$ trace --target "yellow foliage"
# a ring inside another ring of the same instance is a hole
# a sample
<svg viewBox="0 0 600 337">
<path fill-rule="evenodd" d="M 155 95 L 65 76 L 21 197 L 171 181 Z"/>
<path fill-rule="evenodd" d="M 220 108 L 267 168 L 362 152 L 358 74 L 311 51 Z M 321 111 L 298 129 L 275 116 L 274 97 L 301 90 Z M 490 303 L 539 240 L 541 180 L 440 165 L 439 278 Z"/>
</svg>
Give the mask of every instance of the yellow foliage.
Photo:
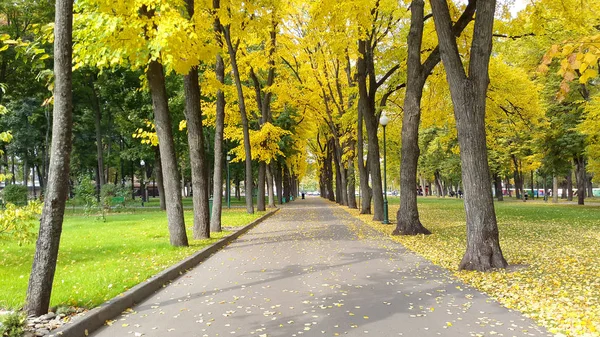
<svg viewBox="0 0 600 337">
<path fill-rule="evenodd" d="M 252 159 L 264 162 L 269 163 L 277 156 L 284 156 L 283 152 L 281 151 L 279 143 L 284 136 L 292 134 L 288 131 L 267 122 L 268 123 L 263 124 L 260 130 L 249 130 Z M 233 138 L 227 138 L 240 141 L 240 145 L 230 151 L 234 156 L 233 162 L 245 159 L 245 154 L 243 142 L 243 135 L 236 133 Z M 229 137 L 232 136 L 230 132 Z"/>
<path fill-rule="evenodd" d="M 36 234 L 33 230 L 35 229 L 35 222 L 38 220 L 42 210 L 42 203 L 35 201 L 31 201 L 27 206 L 19 207 L 9 203 L 6 206 L 4 210 L 0 210 L 0 240 L 11 240 L 16 241 L 19 245 L 32 241 L 36 238 Z"/>
</svg>

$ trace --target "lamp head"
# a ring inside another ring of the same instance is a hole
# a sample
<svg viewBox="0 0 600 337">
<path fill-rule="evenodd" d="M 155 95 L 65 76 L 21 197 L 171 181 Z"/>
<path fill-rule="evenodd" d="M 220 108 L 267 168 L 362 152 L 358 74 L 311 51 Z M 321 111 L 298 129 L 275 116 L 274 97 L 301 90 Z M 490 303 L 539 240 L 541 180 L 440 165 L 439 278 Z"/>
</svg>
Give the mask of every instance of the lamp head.
<svg viewBox="0 0 600 337">
<path fill-rule="evenodd" d="M 231 160 L 231 156 L 229 155 L 228 154 L 226 158 L 228 162 L 229 161 Z"/>
<path fill-rule="evenodd" d="M 382 111 L 379 122 L 381 125 L 385 127 L 389 122 L 389 117 L 388 119 L 386 112 L 384 111 L 386 110 Z"/>
<path fill-rule="evenodd" d="M 144 159 L 140 160 L 140 165 L 143 166 L 145 165 L 145 161 L 143 160 Z"/>
</svg>

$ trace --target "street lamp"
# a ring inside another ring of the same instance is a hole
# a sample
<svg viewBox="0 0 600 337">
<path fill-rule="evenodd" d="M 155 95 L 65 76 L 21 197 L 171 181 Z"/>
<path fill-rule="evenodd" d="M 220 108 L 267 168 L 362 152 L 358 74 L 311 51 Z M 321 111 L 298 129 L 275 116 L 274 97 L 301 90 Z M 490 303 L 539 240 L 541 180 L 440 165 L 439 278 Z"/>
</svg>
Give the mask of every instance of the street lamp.
<svg viewBox="0 0 600 337">
<path fill-rule="evenodd" d="M 141 190 L 142 202 L 142 206 L 145 204 L 143 203 L 147 201 L 146 185 L 145 183 L 146 179 L 145 162 L 143 159 L 142 159 L 140 162 L 142 173 L 142 180 L 140 188 Z"/>
<path fill-rule="evenodd" d="M 226 194 L 228 209 L 231 208 L 230 197 L 230 178 L 229 163 L 231 159 L 231 156 L 229 155 L 226 156 L 227 164 L 227 187 Z"/>
<path fill-rule="evenodd" d="M 382 111 L 381 116 L 379 122 L 383 127 L 383 144 L 384 162 L 383 160 L 384 168 L 384 205 L 383 203 L 384 209 L 383 208 L 384 214 L 383 213 L 384 218 L 382 222 L 384 224 L 389 224 L 388 213 L 387 187 L 387 182 L 386 175 L 387 177 L 386 168 L 386 126 L 389 122 L 389 118 L 387 116 L 385 111 Z"/>
</svg>

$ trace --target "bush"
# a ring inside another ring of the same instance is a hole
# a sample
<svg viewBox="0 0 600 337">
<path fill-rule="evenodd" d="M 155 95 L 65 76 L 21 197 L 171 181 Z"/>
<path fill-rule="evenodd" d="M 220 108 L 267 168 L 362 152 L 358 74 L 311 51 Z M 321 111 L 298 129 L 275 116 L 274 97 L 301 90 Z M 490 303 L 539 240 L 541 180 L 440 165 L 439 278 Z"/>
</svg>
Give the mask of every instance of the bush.
<svg viewBox="0 0 600 337">
<path fill-rule="evenodd" d="M 2 197 L 5 204 L 10 203 L 19 206 L 23 206 L 27 204 L 28 196 L 28 190 L 27 186 L 12 184 L 5 187 L 2 191 Z"/>
<path fill-rule="evenodd" d="M 119 206 L 124 207 L 127 202 L 131 200 L 131 194 L 129 188 L 126 186 L 121 186 L 109 183 L 102 186 L 101 191 L 101 200 L 103 208 L 109 210 L 113 206 Z"/>
<path fill-rule="evenodd" d="M 18 245 L 34 241 L 36 237 L 35 226 L 39 219 L 42 209 L 42 203 L 38 201 L 32 201 L 27 206 L 19 207 L 9 203 L 4 210 L 0 211 L 0 241 L 17 241 Z"/>
<path fill-rule="evenodd" d="M 13 313 L 7 314 L 1 317 L 0 336 L 13 337 L 22 337 L 24 333 L 24 328 L 26 320 L 26 315 L 21 312 L 15 312 Z"/>
<path fill-rule="evenodd" d="M 81 175 L 78 180 L 78 184 L 74 188 L 73 192 L 76 200 L 80 201 L 84 207 L 87 213 L 92 212 L 97 206 L 97 200 L 95 183 L 86 175 Z"/>
</svg>

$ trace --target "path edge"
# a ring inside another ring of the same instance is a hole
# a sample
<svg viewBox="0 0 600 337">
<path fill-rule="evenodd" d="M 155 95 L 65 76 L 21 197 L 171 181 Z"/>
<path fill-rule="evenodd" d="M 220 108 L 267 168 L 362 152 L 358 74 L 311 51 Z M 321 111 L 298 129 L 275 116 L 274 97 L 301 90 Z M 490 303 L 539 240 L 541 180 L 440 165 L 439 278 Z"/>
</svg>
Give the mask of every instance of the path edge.
<svg viewBox="0 0 600 337">
<path fill-rule="evenodd" d="M 50 332 L 49 337 L 57 336 L 68 337 L 85 337 L 102 327 L 106 321 L 115 318 L 127 309 L 132 307 L 149 297 L 165 285 L 183 275 L 190 269 L 196 266 L 233 241 L 276 213 L 281 208 L 276 208 L 215 243 L 199 251 L 162 271 L 143 282 L 136 285 L 130 289 L 105 302 L 101 305 L 87 312 L 80 316 L 76 316 L 60 328 Z"/>
</svg>

